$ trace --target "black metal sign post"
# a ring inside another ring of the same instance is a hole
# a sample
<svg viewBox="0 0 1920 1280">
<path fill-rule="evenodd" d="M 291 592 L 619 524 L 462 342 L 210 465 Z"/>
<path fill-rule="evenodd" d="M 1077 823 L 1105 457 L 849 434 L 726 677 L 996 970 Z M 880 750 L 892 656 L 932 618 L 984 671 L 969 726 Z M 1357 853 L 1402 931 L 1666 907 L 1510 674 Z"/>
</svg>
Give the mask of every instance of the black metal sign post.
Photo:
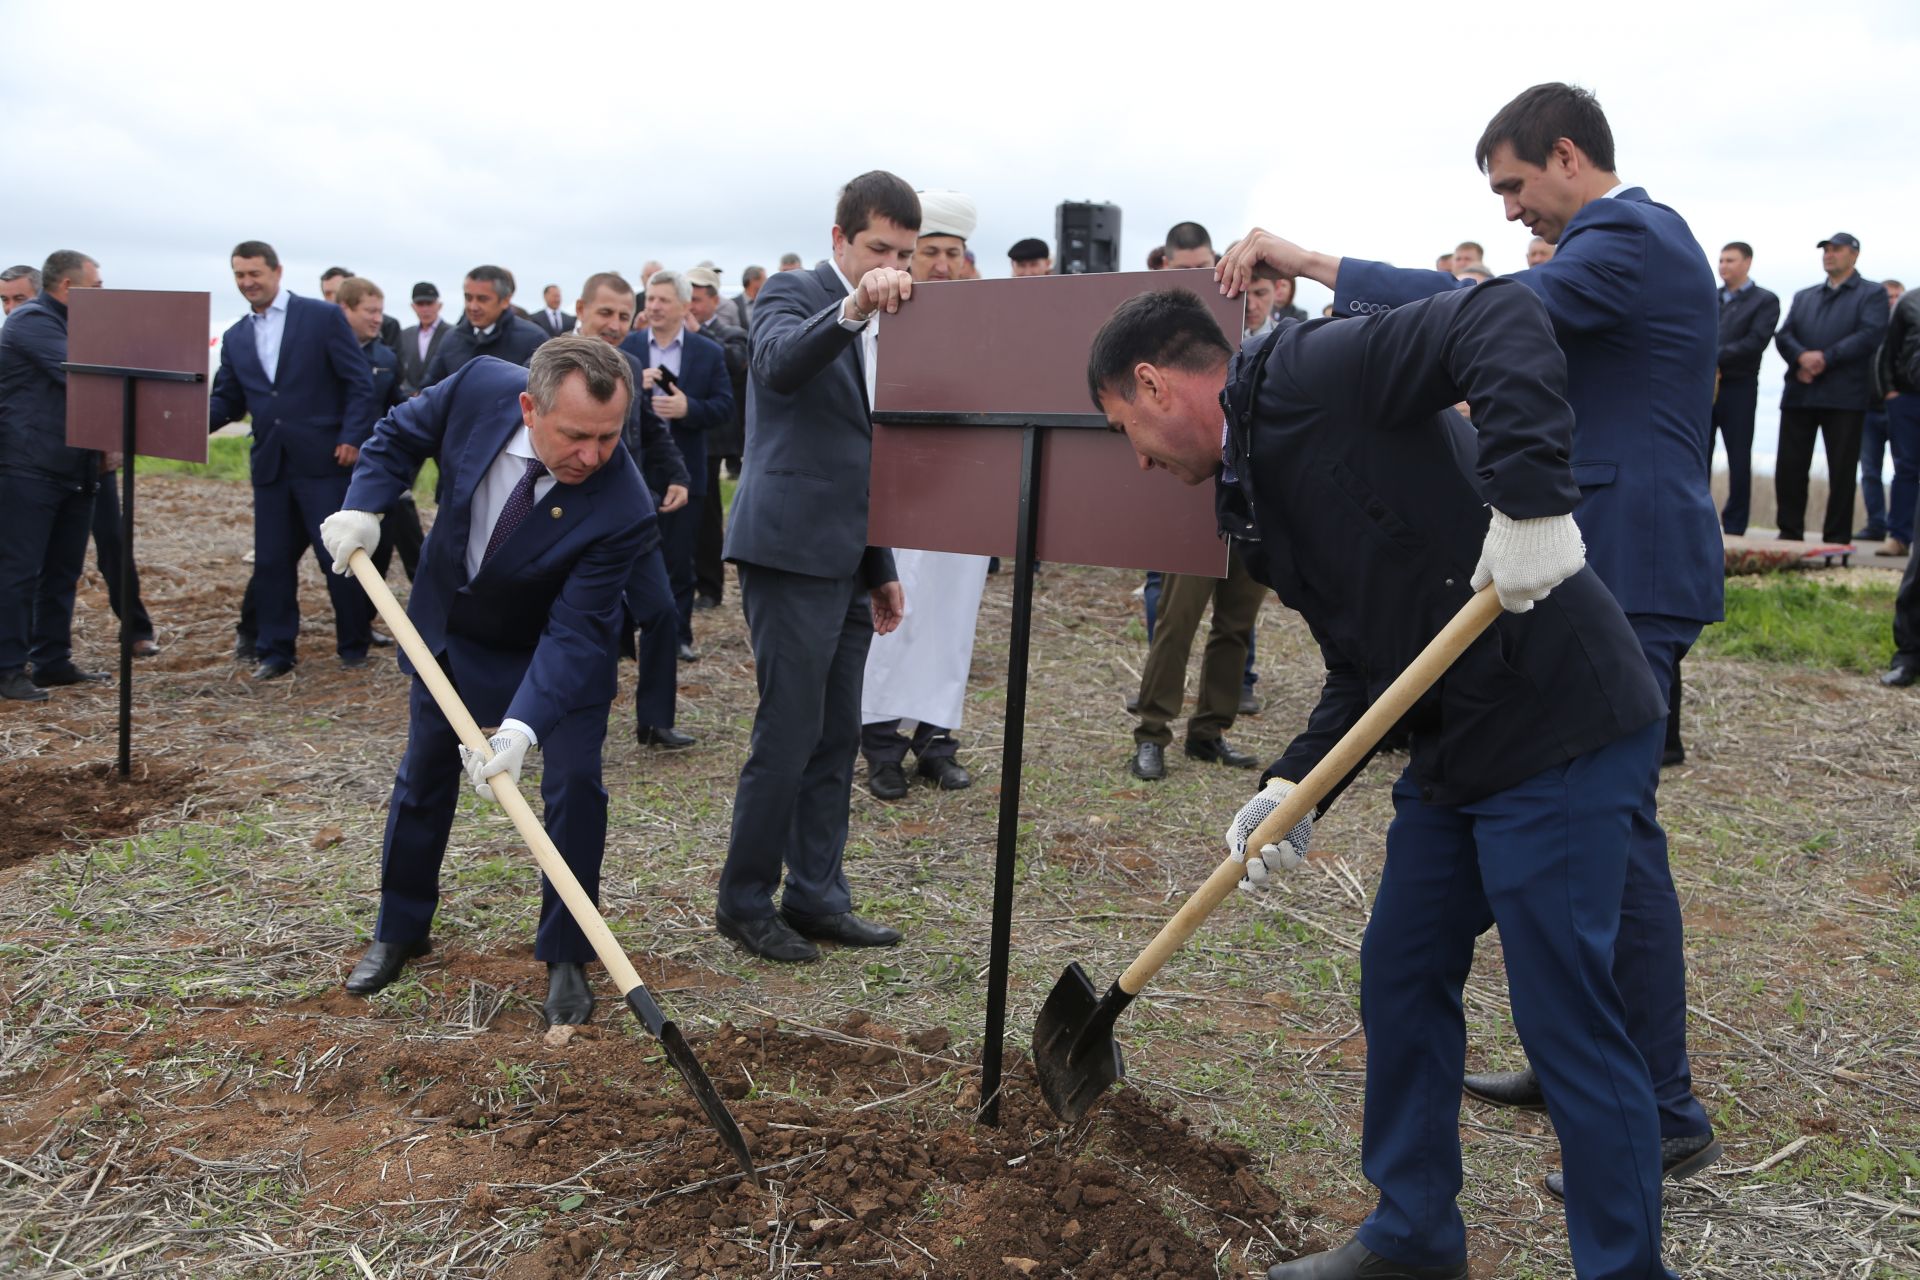
<svg viewBox="0 0 1920 1280">
<path fill-rule="evenodd" d="M 66 373 L 115 378 L 122 380 L 122 497 L 120 598 L 119 730 L 117 768 L 121 778 L 130 776 L 130 757 L 133 653 L 132 607 L 134 575 L 134 495 L 136 432 L 136 386 L 142 380 L 188 383 L 205 382 L 206 374 L 108 365 L 63 363 Z"/>
</svg>

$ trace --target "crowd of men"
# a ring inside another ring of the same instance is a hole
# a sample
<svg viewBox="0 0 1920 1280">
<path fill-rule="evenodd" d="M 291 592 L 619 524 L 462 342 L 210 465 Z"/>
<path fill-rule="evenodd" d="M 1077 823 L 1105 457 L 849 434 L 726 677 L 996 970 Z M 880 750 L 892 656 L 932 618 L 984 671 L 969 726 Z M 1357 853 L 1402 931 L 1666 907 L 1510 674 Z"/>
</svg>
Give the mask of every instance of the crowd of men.
<svg viewBox="0 0 1920 1280">
<path fill-rule="evenodd" d="M 1179 282 L 1122 303 L 1092 343 L 1087 380 L 1097 406 L 1147 466 L 1218 490 L 1226 576 L 1150 575 L 1131 773 L 1162 779 L 1194 635 L 1212 610 L 1186 756 L 1249 771 L 1264 761 L 1225 736 L 1255 699 L 1255 620 L 1269 591 L 1307 620 L 1327 662 L 1322 698 L 1227 830 L 1250 889 L 1304 852 L 1339 790 L 1281 840 L 1249 849 L 1252 832 L 1472 591 L 1491 585 L 1504 613 L 1404 722 L 1386 869 L 1361 954 L 1367 1058 L 1365 1169 L 1381 1200 L 1351 1242 L 1273 1270 L 1294 1280 L 1458 1280 L 1466 1275 L 1457 1100 L 1548 1110 L 1565 1153 L 1547 1188 L 1566 1201 L 1573 1258 L 1582 1277 L 1660 1277 L 1660 1182 L 1697 1173 L 1722 1152 L 1690 1082 L 1683 937 L 1656 792 L 1681 657 L 1722 611 L 1723 533 L 1745 532 L 1759 356 L 1770 340 L 1787 360 L 1777 484 L 1782 537 L 1800 537 L 1813 440 L 1824 436 L 1831 488 L 1823 536 L 1912 547 L 1920 444 L 1920 304 L 1858 274 L 1859 241 L 1841 232 L 1819 242 L 1826 279 L 1780 304 L 1750 279 L 1751 247 L 1726 245 L 1716 294 L 1700 245 L 1680 215 L 1619 178 L 1607 118 L 1585 90 L 1541 84 L 1495 115 L 1475 153 L 1507 217 L 1534 232 L 1523 271 L 1496 278 L 1471 240 L 1421 270 L 1308 250 L 1256 227 L 1218 253 L 1204 226 L 1179 222 L 1148 258 L 1151 270 L 1201 269 L 1246 307 L 1243 330 L 1229 335 Z M 714 928 L 749 953 L 777 963 L 901 941 L 899 929 L 857 914 L 844 863 L 856 757 L 883 799 L 907 796 L 906 757 L 931 786 L 968 786 L 956 752 L 985 560 L 869 545 L 867 493 L 879 331 L 926 283 L 977 278 L 972 199 L 874 170 L 841 189 L 826 259 L 747 268 L 730 298 L 715 264 L 598 273 L 523 310 L 512 271 L 485 263 L 465 273 L 453 322 L 434 283 L 415 283 L 403 329 L 374 281 L 334 266 L 311 298 L 288 289 L 273 245 L 243 240 L 228 259 L 245 310 L 222 338 L 208 429 L 248 421 L 254 552 L 235 647 L 258 681 L 284 679 L 299 661 L 298 565 L 310 550 L 326 568 L 337 662 L 358 669 L 384 637 L 347 564 L 401 558 L 414 625 L 482 724 L 497 725 L 488 754 L 467 751 L 417 679 L 383 842 L 374 939 L 345 985 L 371 995 L 429 949 L 443 856 L 463 778 L 483 795 L 540 751 L 546 826 L 585 890 L 596 899 L 608 817 L 601 763 L 621 651 L 637 661 L 634 735 L 651 749 L 694 746 L 674 716 L 679 665 L 697 661 L 695 615 L 720 604 L 734 565 L 759 695 L 719 879 Z M 106 680 L 73 662 L 71 620 L 89 534 L 142 653 L 158 651 L 151 619 L 117 588 L 113 457 L 66 446 L 64 364 L 70 290 L 102 285 L 96 261 L 67 250 L 0 273 L 0 492 L 14 523 L 0 550 L 0 699 L 46 700 L 49 688 Z M 1467 1074 L 1459 996 L 1478 933 L 1500 926 L 1526 1069 Z M 589 945 L 544 878 L 535 957 L 548 968 L 547 1019 L 578 1024 L 593 1014 Z M 1920 554 L 1904 579 L 1891 686 L 1920 676 Z M 1718 513 L 1709 487 L 1713 429 L 1725 436 L 1734 484 Z M 1050 274 L 1048 244 L 1026 238 L 1007 253 L 1015 278 Z M 1331 320 L 1308 320 L 1293 298 L 1302 276 L 1332 289 Z M 413 493 L 428 462 L 437 466 L 433 528 L 425 534 Z M 1850 531 L 1855 466 L 1871 472 L 1868 528 Z M 730 512 L 719 501 L 724 474 L 739 477 Z M 1887 448 L 1896 480 L 1877 490 Z"/>
</svg>

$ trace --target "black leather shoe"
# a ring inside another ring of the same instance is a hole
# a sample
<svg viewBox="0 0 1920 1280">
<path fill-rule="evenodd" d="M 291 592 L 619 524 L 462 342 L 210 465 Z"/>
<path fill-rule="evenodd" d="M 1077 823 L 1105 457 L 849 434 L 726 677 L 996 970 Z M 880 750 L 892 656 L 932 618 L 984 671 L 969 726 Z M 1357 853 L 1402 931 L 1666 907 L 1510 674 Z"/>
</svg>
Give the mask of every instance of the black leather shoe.
<svg viewBox="0 0 1920 1280">
<path fill-rule="evenodd" d="M 1536 1111 L 1545 1111 L 1546 1105 L 1537 1075 L 1529 1068 L 1521 1071 L 1477 1073 L 1465 1075 L 1463 1082 L 1464 1092 L 1470 1097 L 1487 1104 Z"/>
<path fill-rule="evenodd" d="M 292 673 L 293 664 L 275 659 L 268 659 L 260 662 L 251 675 L 255 681 L 266 681 L 280 678 Z"/>
<path fill-rule="evenodd" d="M 1137 745 L 1134 755 L 1129 764 L 1129 770 L 1133 776 L 1145 780 L 1162 780 L 1165 776 L 1164 748 L 1159 744 L 1151 742 L 1142 742 Z"/>
<path fill-rule="evenodd" d="M 1333 1250 L 1305 1256 L 1270 1268 L 1267 1280 L 1469 1280 L 1468 1262 L 1436 1267 L 1417 1267 L 1391 1261 L 1367 1249 L 1355 1238 Z"/>
<path fill-rule="evenodd" d="M 579 1025 L 588 1022 L 596 1003 L 587 980 L 583 964 L 569 962 L 549 962 L 549 989 L 543 1008 L 548 1025 Z"/>
<path fill-rule="evenodd" d="M 69 661 L 44 667 L 35 666 L 30 679 L 34 685 L 41 688 L 62 687 L 90 683 L 109 683 L 112 677 L 106 673 L 85 671 Z"/>
<path fill-rule="evenodd" d="M 1256 716 L 1262 712 L 1262 705 L 1256 697 L 1251 689 L 1243 686 L 1236 712 L 1238 716 Z"/>
<path fill-rule="evenodd" d="M 1684 745 L 1676 744 L 1664 748 L 1661 761 L 1661 768 L 1677 766 L 1685 763 L 1686 755 Z"/>
<path fill-rule="evenodd" d="M 691 663 L 699 660 L 699 655 L 690 645 L 680 644 L 677 651 L 677 661 L 685 663 Z"/>
<path fill-rule="evenodd" d="M 939 756 L 917 762 L 916 775 L 934 782 L 941 790 L 960 790 L 970 787 L 972 780 L 968 771 L 952 756 Z"/>
<path fill-rule="evenodd" d="M 890 801 L 904 798 L 908 792 L 908 786 L 902 766 L 898 763 L 884 763 L 869 770 L 868 789 L 878 799 Z"/>
<path fill-rule="evenodd" d="M 370 643 L 372 647 L 379 648 L 393 647 L 396 643 L 393 637 L 378 630 L 373 630 L 370 634 Z"/>
<path fill-rule="evenodd" d="M 257 639 L 255 635 L 237 630 L 233 653 L 236 660 L 243 662 L 257 661 Z"/>
<path fill-rule="evenodd" d="M 768 960 L 789 963 L 818 960 L 820 954 L 819 949 L 800 935 L 779 914 L 749 919 L 736 919 L 723 912 L 715 911 L 715 922 L 718 932 L 752 954 Z"/>
<path fill-rule="evenodd" d="M 1666 1181 L 1681 1181 L 1691 1177 L 1719 1159 L 1725 1149 L 1710 1133 L 1662 1140 L 1662 1177 Z M 1564 1175 L 1562 1171 L 1554 1171 L 1545 1176 L 1544 1183 L 1549 1193 L 1559 1200 L 1565 1201 Z"/>
<path fill-rule="evenodd" d="M 703 594 L 696 594 L 692 608 L 697 611 L 707 611 L 719 608 L 722 602 L 720 597 Z"/>
<path fill-rule="evenodd" d="M 135 640 L 132 645 L 132 655 L 137 658 L 157 656 L 162 650 L 153 637 L 143 637 Z"/>
<path fill-rule="evenodd" d="M 24 669 L 14 669 L 0 676 L 0 699 L 28 702 L 46 702 L 50 696 L 45 689 L 35 684 Z"/>
<path fill-rule="evenodd" d="M 1185 740 L 1184 751 L 1188 757 L 1203 761 L 1216 762 L 1229 767 L 1247 769 L 1255 767 L 1260 761 L 1253 755 L 1236 749 L 1222 736 L 1217 738 L 1199 739 L 1190 737 Z"/>
<path fill-rule="evenodd" d="M 354 655 L 339 655 L 338 663 L 341 668 L 347 670 L 364 669 L 368 664 L 368 657 L 364 653 Z"/>
<path fill-rule="evenodd" d="M 832 941 L 850 947 L 893 946 L 902 940 L 900 930 L 864 920 L 851 912 L 815 917 L 801 916 L 782 907 L 780 914 L 799 934 L 808 939 Z"/>
<path fill-rule="evenodd" d="M 395 981 L 408 959 L 428 954 L 431 949 L 430 938 L 424 937 L 408 942 L 373 942 L 343 984 L 349 993 L 359 995 L 372 995 Z"/>
<path fill-rule="evenodd" d="M 683 749 L 694 745 L 697 741 L 696 737 L 681 732 L 672 727 L 656 727 L 642 726 L 637 728 L 636 739 L 641 746 L 654 746 L 669 750 Z"/>
<path fill-rule="evenodd" d="M 1920 676 L 1920 664 L 1896 659 L 1885 673 L 1878 678 L 1883 686 L 1891 688 L 1901 688 L 1913 685 Z"/>
</svg>

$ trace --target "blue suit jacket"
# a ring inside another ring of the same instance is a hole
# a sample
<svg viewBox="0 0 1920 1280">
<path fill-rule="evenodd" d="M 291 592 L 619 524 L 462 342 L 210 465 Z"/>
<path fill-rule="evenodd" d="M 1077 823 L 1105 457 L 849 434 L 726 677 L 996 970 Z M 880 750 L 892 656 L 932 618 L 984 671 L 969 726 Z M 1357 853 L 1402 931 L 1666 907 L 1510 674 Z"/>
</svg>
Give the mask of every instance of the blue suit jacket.
<svg viewBox="0 0 1920 1280">
<path fill-rule="evenodd" d="M 724 350 L 717 342 L 703 335 L 683 331 L 681 362 L 677 380 L 689 401 L 687 415 L 668 424 L 689 476 L 689 496 L 704 496 L 707 491 L 707 432 L 733 418 L 734 406 L 732 383 L 726 368 Z M 647 328 L 636 328 L 620 346 L 644 366 L 649 356 Z M 655 417 L 646 403 L 652 398 L 642 392 L 642 412 Z"/>
<path fill-rule="evenodd" d="M 1568 363 L 1568 399 L 1576 412 L 1571 465 L 1583 498 L 1575 514 L 1587 544 L 1589 561 L 1627 613 L 1666 615 L 1705 623 L 1722 618 L 1725 551 L 1710 486 L 1712 446 L 1711 411 L 1718 331 L 1717 296 L 1705 255 L 1682 218 L 1636 187 L 1588 203 L 1569 221 L 1551 261 L 1511 276 L 1543 299 Z M 1437 271 L 1407 270 L 1351 258 L 1342 262 L 1335 301 L 1336 314 L 1367 314 L 1467 284 Z"/>
<path fill-rule="evenodd" d="M 556 484 L 472 580 L 465 564 L 474 497 L 481 477 L 523 422 L 517 396 L 527 387 L 527 369 L 483 356 L 399 407 L 379 423 L 371 441 L 363 447 L 345 502 L 349 510 L 387 511 L 429 457 L 437 457 L 446 481 L 443 501 L 426 540 L 407 614 L 435 655 L 448 654 L 474 707 L 504 708 L 496 719 L 518 718 L 542 738 L 564 714 L 611 702 L 616 690 L 617 637 L 623 591 L 634 561 L 658 539 L 650 496 L 624 447 L 581 485 Z"/>
<path fill-rule="evenodd" d="M 338 305 L 290 294 L 276 375 L 269 381 L 259 360 L 250 316 L 244 316 L 223 334 L 220 362 L 210 396 L 210 431 L 252 414 L 251 478 L 255 485 L 271 484 L 282 477 L 320 478 L 342 474 L 333 452 L 339 444 L 359 445 L 368 437 L 378 416 L 369 364 Z"/>
</svg>

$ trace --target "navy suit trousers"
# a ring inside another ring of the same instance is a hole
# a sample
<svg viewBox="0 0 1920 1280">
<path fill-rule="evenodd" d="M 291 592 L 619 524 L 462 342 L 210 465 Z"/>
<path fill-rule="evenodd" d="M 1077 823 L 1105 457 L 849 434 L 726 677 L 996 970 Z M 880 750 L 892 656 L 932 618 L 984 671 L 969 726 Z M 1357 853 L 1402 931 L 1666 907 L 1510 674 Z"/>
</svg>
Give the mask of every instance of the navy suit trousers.
<svg viewBox="0 0 1920 1280">
<path fill-rule="evenodd" d="M 105 583 L 111 608 L 116 618 L 126 618 L 126 605 L 121 599 L 121 547 L 123 531 L 117 473 L 102 475 L 94 500 L 92 523 L 92 535 L 99 568 Z M 152 639 L 156 631 L 140 596 L 137 567 L 132 575 L 131 630 L 134 639 Z"/>
<path fill-rule="evenodd" d="M 738 568 L 759 697 L 748 753 L 735 794 L 729 848 L 718 888 L 718 908 L 737 920 L 771 916 L 785 865 L 784 907 L 803 916 L 825 916 L 851 910 L 851 895 L 843 869 L 854 761 L 861 739 L 860 695 L 873 629 L 867 591 L 857 577 L 827 578 L 741 563 Z"/>
<path fill-rule="evenodd" d="M 344 506 L 350 475 L 344 468 L 338 475 L 319 478 L 283 477 L 270 484 L 254 486 L 255 546 L 253 601 L 257 612 L 256 651 L 260 659 L 293 663 L 300 626 L 297 582 L 299 560 L 310 546 L 322 567 L 332 564 L 320 536 L 320 522 Z M 353 578 L 328 572 L 324 574 L 334 613 L 337 651 L 341 657 L 364 657 L 370 644 L 373 606 Z"/>
<path fill-rule="evenodd" d="M 469 785 L 458 755 L 459 740 L 424 684 L 417 678 L 412 682 L 408 741 L 393 787 L 382 853 L 381 906 L 375 932 L 377 942 L 406 942 L 428 935 L 439 897 L 439 873 L 461 789 Z M 607 708 L 603 703 L 563 716 L 538 744 L 545 828 L 588 896 L 597 903 L 607 819 L 607 796 L 602 783 L 602 753 L 607 725 Z M 541 907 L 534 954 L 540 961 L 584 963 L 595 957 L 590 945 L 543 874 Z M 482 726 L 498 721 L 512 695 L 513 687 L 476 688 L 480 681 L 462 682 L 457 663 L 447 662 L 448 673 Z"/>
<path fill-rule="evenodd" d="M 691 495 L 686 504 L 676 511 L 658 516 L 660 541 L 677 615 L 676 636 L 679 643 L 692 646 L 691 622 L 695 580 L 694 556 L 705 497 Z"/>
<path fill-rule="evenodd" d="M 0 672 L 22 669 L 31 661 L 36 668 L 50 668 L 71 660 L 71 629 L 77 582 L 84 568 L 95 495 L 31 475 L 0 471 L 0 509 L 6 513 L 7 533 L 0 541 Z"/>
<path fill-rule="evenodd" d="M 1757 403 L 1757 376 L 1722 378 L 1712 409 L 1712 424 L 1721 436 L 1727 456 L 1729 481 L 1728 496 L 1721 513 L 1723 532 L 1742 536 L 1748 527 L 1751 493 L 1751 455 Z"/>
<path fill-rule="evenodd" d="M 669 728 L 674 726 L 677 691 L 678 617 L 662 551 L 657 547 L 636 559 L 625 592 L 626 609 L 641 633 L 637 647 L 636 728 Z"/>
<path fill-rule="evenodd" d="M 1465 1052 L 1462 994 L 1478 934 L 1499 925 L 1514 1021 L 1540 1079 L 1563 1150 L 1571 1256 L 1582 1280 L 1672 1279 L 1661 1263 L 1660 1131 L 1646 1068 L 1627 1033 L 1627 1014 L 1611 973 L 1633 822 L 1646 791 L 1647 761 L 1658 756 L 1664 726 L 1657 723 L 1482 800 L 1454 807 L 1424 803 L 1418 782 L 1405 773 L 1396 784 L 1385 868 L 1362 946 L 1362 1016 L 1368 1043 L 1362 1167 L 1381 1198 L 1357 1234 L 1366 1247 L 1405 1266 L 1456 1266 L 1467 1257 L 1465 1227 L 1455 1201 L 1462 1184 L 1458 1113 Z"/>
</svg>

